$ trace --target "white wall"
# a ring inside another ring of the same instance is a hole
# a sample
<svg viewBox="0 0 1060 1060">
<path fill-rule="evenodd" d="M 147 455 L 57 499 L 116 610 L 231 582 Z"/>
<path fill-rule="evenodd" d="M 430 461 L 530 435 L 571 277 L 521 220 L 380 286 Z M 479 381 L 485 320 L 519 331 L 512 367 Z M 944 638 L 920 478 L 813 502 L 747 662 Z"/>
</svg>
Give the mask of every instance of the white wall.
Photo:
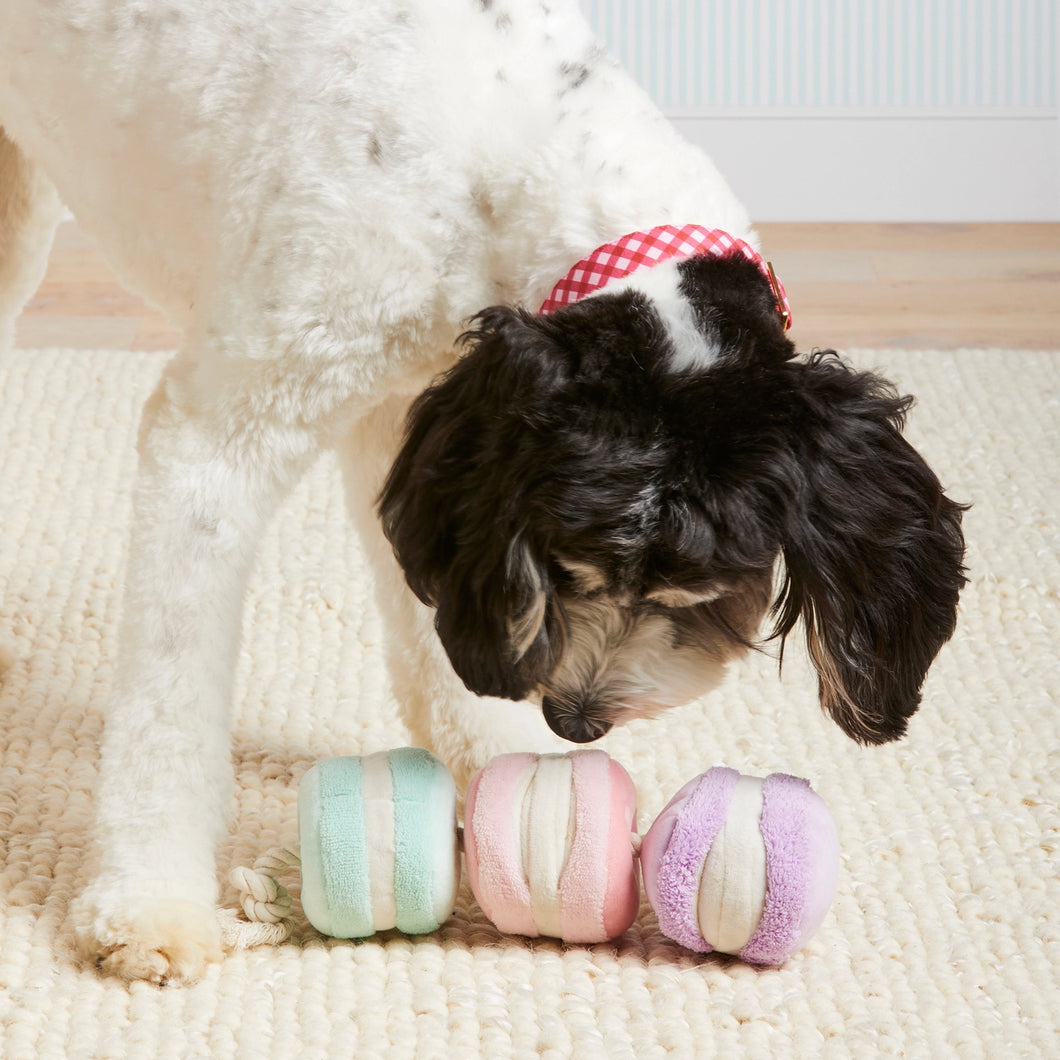
<svg viewBox="0 0 1060 1060">
<path fill-rule="evenodd" d="M 794 115 L 782 117 L 671 117 L 686 136 L 708 150 L 756 219 L 799 221 L 1060 221 L 1060 125 L 1055 118 L 1008 116 L 956 117 L 915 117 L 888 115 L 819 117 Z"/>
<path fill-rule="evenodd" d="M 602 38 L 686 135 L 709 150 L 757 219 L 923 221 L 1060 220 L 1060 17 L 1057 0 L 581 0 Z"/>
</svg>

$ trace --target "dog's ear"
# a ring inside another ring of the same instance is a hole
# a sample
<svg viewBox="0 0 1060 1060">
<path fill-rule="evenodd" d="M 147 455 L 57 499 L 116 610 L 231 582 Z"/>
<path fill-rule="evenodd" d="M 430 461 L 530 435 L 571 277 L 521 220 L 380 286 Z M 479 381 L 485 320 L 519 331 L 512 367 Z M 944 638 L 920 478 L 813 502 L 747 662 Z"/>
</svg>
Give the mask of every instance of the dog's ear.
<svg viewBox="0 0 1060 1060">
<path fill-rule="evenodd" d="M 738 254 L 724 257 L 701 254 L 680 263 L 681 291 L 689 301 L 701 327 L 709 333 L 717 334 L 721 349 L 732 351 L 747 343 L 749 337 L 754 336 L 758 356 L 787 356 L 795 350 L 786 335 L 783 319 L 778 311 L 776 296 L 770 283 L 758 265 Z"/>
<path fill-rule="evenodd" d="M 435 626 L 456 673 L 475 694 L 524 699 L 549 665 L 551 637 L 556 633 L 550 577 L 527 523 L 531 516 L 524 491 L 534 478 L 526 425 L 543 393 L 556 386 L 562 372 L 561 357 L 530 315 L 501 306 L 480 312 L 474 329 L 462 337 L 467 351 L 454 367 L 419 397 L 409 411 L 405 439 L 378 502 L 384 528 L 413 593 L 436 610 Z"/>
<path fill-rule="evenodd" d="M 774 609 L 777 635 L 786 636 L 801 616 L 811 657 L 818 673 L 823 707 L 852 738 L 865 743 L 880 743 L 900 737 L 920 702 L 920 691 L 927 669 L 955 628 L 958 593 L 964 583 L 962 507 L 947 498 L 933 472 L 900 433 L 911 399 L 898 397 L 890 385 L 872 374 L 852 371 L 829 351 L 790 365 L 796 372 L 793 484 L 781 537 L 786 577 Z"/>
<path fill-rule="evenodd" d="M 455 672 L 473 693 L 517 700 L 524 699 L 548 670 L 552 643 L 555 634 L 551 587 L 546 570 L 523 540 L 511 541 L 505 562 L 499 571 L 481 554 L 471 569 L 438 583 L 435 625 Z"/>
</svg>

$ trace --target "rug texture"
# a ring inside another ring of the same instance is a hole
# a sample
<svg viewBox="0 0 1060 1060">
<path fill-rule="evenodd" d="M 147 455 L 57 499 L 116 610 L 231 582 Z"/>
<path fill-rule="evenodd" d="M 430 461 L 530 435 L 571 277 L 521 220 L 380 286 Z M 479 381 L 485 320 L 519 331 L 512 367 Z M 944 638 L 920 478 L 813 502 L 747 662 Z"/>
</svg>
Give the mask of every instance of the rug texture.
<svg viewBox="0 0 1060 1060">
<path fill-rule="evenodd" d="M 500 935 L 478 910 L 464 880 L 454 916 L 436 934 L 410 939 L 392 932 L 357 944 L 319 938 L 297 914 L 290 942 L 235 953 L 191 988 L 123 985 L 77 963 L 65 921 L 69 902 L 81 885 L 102 715 L 111 682 L 139 411 L 165 359 L 162 355 L 37 349 L 0 357 L 0 637 L 15 657 L 0 687 L 0 1055 L 6 1060 L 73 1058 L 576 1057 L 580 1060 L 671 1057 L 1060 1057 L 1060 894 L 1058 850 L 1060 780 L 1058 504 L 1060 353 L 851 351 L 851 362 L 879 368 L 919 399 L 907 428 L 954 498 L 974 504 L 966 518 L 970 574 L 957 632 L 929 675 L 922 708 L 900 745 L 860 749 L 821 715 L 801 644 L 791 644 L 780 677 L 774 657 L 756 656 L 734 668 L 722 689 L 704 701 L 609 735 L 604 745 L 629 769 L 639 789 L 642 831 L 681 784 L 715 763 L 758 774 L 781 771 L 808 777 L 835 813 L 841 850 L 838 892 L 822 927 L 805 949 L 776 970 L 686 952 L 663 936 L 646 902 L 635 925 L 612 945 L 572 946 Z M 339 753 L 367 753 L 406 742 L 381 665 L 380 627 L 333 463 L 324 457 L 291 497 L 266 536 L 248 598 L 234 715 L 235 806 L 222 871 L 297 839 L 296 797 L 299 778 L 316 759 Z"/>
</svg>

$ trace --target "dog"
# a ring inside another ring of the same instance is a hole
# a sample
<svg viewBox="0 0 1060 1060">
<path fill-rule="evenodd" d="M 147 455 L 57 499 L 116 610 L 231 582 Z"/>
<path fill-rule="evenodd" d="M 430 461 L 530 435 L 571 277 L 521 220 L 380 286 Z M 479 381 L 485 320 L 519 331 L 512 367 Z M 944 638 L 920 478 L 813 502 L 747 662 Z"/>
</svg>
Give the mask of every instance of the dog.
<svg viewBox="0 0 1060 1060">
<path fill-rule="evenodd" d="M 83 954 L 126 979 L 192 980 L 221 955 L 214 856 L 231 790 L 228 719 L 243 592 L 256 542 L 270 513 L 323 447 L 340 453 L 353 522 L 373 563 L 394 691 L 414 740 L 437 751 L 463 778 L 495 753 L 592 741 L 615 725 L 705 694 L 771 615 L 779 639 L 802 623 L 825 709 L 855 741 L 896 740 L 918 706 L 924 673 L 954 628 L 963 557 L 961 510 L 900 432 L 910 400 L 827 351 L 799 356 L 787 335 L 784 290 L 760 257 L 748 216 L 709 158 L 682 140 L 635 83 L 602 51 L 572 0 L 6 0 L 0 26 L 0 342 L 41 277 L 54 228 L 66 203 L 130 286 L 164 309 L 184 338 L 144 411 L 116 677 L 101 750 L 92 877 L 70 912 Z M 570 298 L 594 268 L 593 249 L 622 258 L 631 237 L 649 261 Z M 688 225 L 723 248 L 651 255 L 660 232 L 682 247 Z"/>
</svg>

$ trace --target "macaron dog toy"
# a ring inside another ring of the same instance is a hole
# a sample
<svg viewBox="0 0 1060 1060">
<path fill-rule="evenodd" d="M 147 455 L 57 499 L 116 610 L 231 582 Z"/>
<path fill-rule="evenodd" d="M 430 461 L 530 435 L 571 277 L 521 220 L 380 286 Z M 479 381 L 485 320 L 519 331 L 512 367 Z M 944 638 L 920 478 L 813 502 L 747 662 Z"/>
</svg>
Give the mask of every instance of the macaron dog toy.
<svg viewBox="0 0 1060 1060">
<path fill-rule="evenodd" d="M 595 943 L 618 937 L 634 923 L 639 907 L 638 861 L 644 876 L 645 890 L 663 933 L 691 950 L 728 952 L 752 963 L 779 964 L 803 946 L 823 920 L 836 889 L 838 840 L 830 811 L 805 780 L 777 773 L 761 780 L 719 766 L 700 775 L 678 791 L 641 840 L 636 831 L 636 790 L 626 770 L 603 751 L 582 749 L 563 755 L 506 754 L 494 759 L 475 775 L 467 792 L 462 848 L 473 895 L 485 914 L 503 933 L 555 937 L 571 943 Z M 309 770 L 300 785 L 298 802 L 302 907 L 311 925 L 324 934 L 348 939 L 395 927 L 412 935 L 440 928 L 454 908 L 460 871 L 455 785 L 444 765 L 422 748 L 401 748 L 373 755 L 322 760 Z M 278 925 L 270 941 L 283 939 L 291 900 L 276 877 L 300 858 L 282 851 L 232 874 L 248 919 Z"/>
</svg>

